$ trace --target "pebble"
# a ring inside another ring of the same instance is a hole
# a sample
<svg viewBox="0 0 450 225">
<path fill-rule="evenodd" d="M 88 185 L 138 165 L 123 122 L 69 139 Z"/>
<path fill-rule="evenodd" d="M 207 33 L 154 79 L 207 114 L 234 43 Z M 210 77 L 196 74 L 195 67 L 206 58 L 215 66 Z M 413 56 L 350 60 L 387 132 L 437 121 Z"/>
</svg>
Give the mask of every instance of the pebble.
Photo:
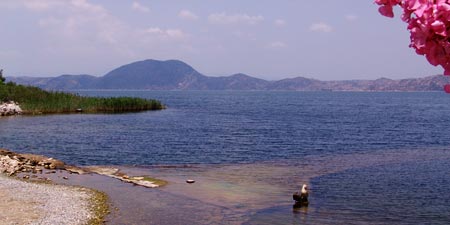
<svg viewBox="0 0 450 225">
<path fill-rule="evenodd" d="M 89 200 L 92 195 L 87 189 L 78 187 L 72 187 L 59 185 L 45 184 L 29 183 L 13 179 L 0 175 L 0 192 L 9 193 L 14 193 L 14 196 L 5 196 L 0 194 L 0 205 L 6 205 L 12 198 L 16 201 L 25 203 L 34 202 L 38 204 L 33 205 L 31 211 L 21 212 L 21 208 L 5 207 L 2 212 L 7 214 L 18 212 L 23 213 L 25 217 L 28 215 L 42 215 L 37 218 L 24 218 L 31 221 L 26 224 L 37 224 L 44 225 L 63 224 L 72 225 L 87 224 L 88 220 L 93 217 L 90 207 L 90 202 Z M 1 224 L 20 224 L 24 221 L 15 221 L 10 218 L 0 216 L 1 220 Z"/>
</svg>

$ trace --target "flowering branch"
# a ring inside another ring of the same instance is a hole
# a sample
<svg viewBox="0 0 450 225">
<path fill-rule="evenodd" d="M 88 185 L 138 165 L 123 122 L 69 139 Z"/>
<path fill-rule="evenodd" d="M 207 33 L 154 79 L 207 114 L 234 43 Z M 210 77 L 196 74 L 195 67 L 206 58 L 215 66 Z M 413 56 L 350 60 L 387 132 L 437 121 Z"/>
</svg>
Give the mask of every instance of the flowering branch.
<svg viewBox="0 0 450 225">
<path fill-rule="evenodd" d="M 380 5 L 379 12 L 383 15 L 389 17 L 394 17 L 393 7 L 399 5 L 403 10 L 402 20 L 408 24 L 407 28 L 410 32 L 411 36 L 410 37 L 411 40 L 410 47 L 415 49 L 417 54 L 425 56 L 430 64 L 436 66 L 441 65 L 444 69 L 444 75 L 450 75 L 450 0 L 375 0 L 376 4 Z"/>
</svg>

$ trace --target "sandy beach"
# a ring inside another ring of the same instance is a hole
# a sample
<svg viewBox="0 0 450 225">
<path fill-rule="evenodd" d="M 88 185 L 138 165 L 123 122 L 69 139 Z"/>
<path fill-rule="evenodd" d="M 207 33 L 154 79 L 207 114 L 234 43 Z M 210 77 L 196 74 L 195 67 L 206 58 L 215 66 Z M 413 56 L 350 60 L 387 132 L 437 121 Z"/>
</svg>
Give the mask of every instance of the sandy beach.
<svg viewBox="0 0 450 225">
<path fill-rule="evenodd" d="M 91 199 L 95 196 L 95 192 L 87 188 L 66 186 L 60 185 L 41 183 L 34 183 L 22 181 L 0 174 L 0 213 L 0 223 L 5 225 L 12 224 L 61 224 L 61 220 L 66 224 L 87 224 L 91 219 L 95 217 L 95 213 L 92 209 Z"/>
</svg>

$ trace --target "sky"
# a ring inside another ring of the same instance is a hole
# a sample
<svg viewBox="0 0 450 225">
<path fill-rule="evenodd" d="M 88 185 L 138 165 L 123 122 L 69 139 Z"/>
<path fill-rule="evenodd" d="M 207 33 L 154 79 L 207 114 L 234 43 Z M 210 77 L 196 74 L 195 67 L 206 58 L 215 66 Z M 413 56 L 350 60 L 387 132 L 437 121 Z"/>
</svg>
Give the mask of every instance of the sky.
<svg viewBox="0 0 450 225">
<path fill-rule="evenodd" d="M 416 55 L 413 49 L 409 48 L 409 34 L 404 23 L 400 19 L 401 12 L 397 11 L 394 19 L 381 16 L 372 0 L 324 0 L 316 1 L 294 0 L 88 0 L 0 0 L 0 65 L 6 76 L 57 76 L 63 74 L 86 74 L 101 76 L 122 65 L 146 59 L 166 60 L 171 59 L 182 60 L 203 74 L 210 76 L 224 76 L 241 73 L 269 80 L 275 80 L 300 76 L 322 80 L 375 79 L 382 77 L 394 79 L 421 77 L 443 73 L 442 68 L 429 65 L 424 56 Z"/>
</svg>

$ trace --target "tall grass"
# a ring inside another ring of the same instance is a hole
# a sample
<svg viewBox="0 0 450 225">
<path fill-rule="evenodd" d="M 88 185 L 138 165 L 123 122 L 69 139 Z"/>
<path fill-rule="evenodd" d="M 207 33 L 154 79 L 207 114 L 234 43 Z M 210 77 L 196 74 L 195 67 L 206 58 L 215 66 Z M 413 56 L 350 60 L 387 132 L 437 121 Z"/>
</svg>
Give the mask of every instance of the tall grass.
<svg viewBox="0 0 450 225">
<path fill-rule="evenodd" d="M 0 82 L 0 101 L 13 101 L 18 102 L 25 114 L 69 113 L 75 112 L 79 109 L 87 113 L 108 113 L 131 112 L 150 110 L 159 110 L 165 108 L 158 100 L 149 100 L 140 98 L 124 97 L 115 97 L 111 98 L 97 97 L 85 97 L 70 93 L 47 91 L 34 87 L 20 85 L 10 82 L 5 84 L 5 83 Z"/>
</svg>

